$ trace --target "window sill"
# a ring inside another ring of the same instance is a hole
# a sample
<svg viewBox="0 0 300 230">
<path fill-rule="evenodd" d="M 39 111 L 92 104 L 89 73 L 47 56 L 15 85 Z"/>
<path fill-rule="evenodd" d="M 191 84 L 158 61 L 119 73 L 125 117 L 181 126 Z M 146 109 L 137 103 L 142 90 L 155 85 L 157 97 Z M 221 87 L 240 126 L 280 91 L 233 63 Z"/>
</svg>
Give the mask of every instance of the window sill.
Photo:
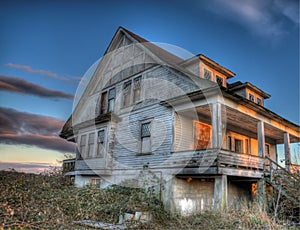
<svg viewBox="0 0 300 230">
<path fill-rule="evenodd" d="M 147 152 L 149 153 L 138 153 L 135 155 L 139 156 L 150 155 L 152 155 L 152 152 Z"/>
</svg>

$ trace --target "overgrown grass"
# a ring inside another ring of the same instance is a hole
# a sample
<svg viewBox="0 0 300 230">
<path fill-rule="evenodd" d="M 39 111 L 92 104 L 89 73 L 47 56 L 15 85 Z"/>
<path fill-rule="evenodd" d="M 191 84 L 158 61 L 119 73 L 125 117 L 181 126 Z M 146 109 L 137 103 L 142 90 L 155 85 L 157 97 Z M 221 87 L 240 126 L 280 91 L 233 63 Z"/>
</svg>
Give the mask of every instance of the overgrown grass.
<svg viewBox="0 0 300 230">
<path fill-rule="evenodd" d="M 72 222 L 78 220 L 95 220 L 112 223 L 117 223 L 119 215 L 125 212 L 143 211 L 147 211 L 151 212 L 154 220 L 149 223 L 131 224 L 130 229 L 255 229 L 283 229 L 283 227 L 273 225 L 269 217 L 265 214 L 260 212 L 256 206 L 245 208 L 243 210 L 220 213 L 216 212 L 205 212 L 187 217 L 180 217 L 175 215 L 171 215 L 163 209 L 161 202 L 153 195 L 146 192 L 142 189 L 116 186 L 103 190 L 90 186 L 83 188 L 76 188 L 69 183 L 68 179 L 63 177 L 59 172 L 53 172 L 41 175 L 0 171 L 0 229 L 64 229 L 83 228 L 79 226 L 74 226 Z"/>
</svg>

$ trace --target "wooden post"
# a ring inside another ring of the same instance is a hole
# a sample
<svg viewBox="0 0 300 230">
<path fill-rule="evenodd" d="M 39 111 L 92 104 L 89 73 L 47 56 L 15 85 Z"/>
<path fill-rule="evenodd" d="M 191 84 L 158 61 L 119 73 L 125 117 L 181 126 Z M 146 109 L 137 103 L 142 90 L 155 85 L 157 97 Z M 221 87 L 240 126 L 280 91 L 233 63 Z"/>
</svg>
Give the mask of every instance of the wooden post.
<svg viewBox="0 0 300 230">
<path fill-rule="evenodd" d="M 290 172 L 291 157 L 290 150 L 290 140 L 289 133 L 285 132 L 284 135 L 284 144 L 285 160 L 285 167 L 288 172 Z"/>
<path fill-rule="evenodd" d="M 258 145 L 258 156 L 263 157 L 264 159 L 265 155 L 265 142 L 264 127 L 264 123 L 263 121 L 259 121 L 257 125 L 257 129 Z"/>
<path fill-rule="evenodd" d="M 222 211 L 226 209 L 228 200 L 227 196 L 228 191 L 227 190 L 227 175 L 220 175 L 222 176 L 217 176 L 215 177 L 214 190 L 214 209 L 217 210 Z"/>
<path fill-rule="evenodd" d="M 267 201 L 266 188 L 266 184 L 264 179 L 260 179 L 259 181 L 258 179 L 257 186 L 257 201 L 260 208 L 261 206 L 262 211 L 265 211 L 267 206 Z"/>
<path fill-rule="evenodd" d="M 212 147 L 214 148 L 218 148 L 218 149 L 222 148 L 222 116 L 221 111 L 222 113 L 222 108 L 220 103 L 215 103 L 211 106 L 213 107 L 212 112 Z"/>
</svg>

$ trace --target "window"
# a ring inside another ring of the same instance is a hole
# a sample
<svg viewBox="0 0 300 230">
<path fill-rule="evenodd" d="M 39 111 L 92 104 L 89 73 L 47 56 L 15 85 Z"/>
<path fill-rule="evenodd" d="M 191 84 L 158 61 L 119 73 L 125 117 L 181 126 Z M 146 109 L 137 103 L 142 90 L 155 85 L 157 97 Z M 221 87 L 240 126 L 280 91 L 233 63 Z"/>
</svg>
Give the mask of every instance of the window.
<svg viewBox="0 0 300 230">
<path fill-rule="evenodd" d="M 92 178 L 91 181 L 91 185 L 97 185 L 98 186 L 99 185 L 100 187 L 101 179 L 99 178 Z"/>
<path fill-rule="evenodd" d="M 123 88 L 123 107 L 126 107 L 130 105 L 131 89 L 131 81 L 127 81 L 129 82 L 125 82 Z"/>
<path fill-rule="evenodd" d="M 90 133 L 89 135 L 88 142 L 88 152 L 87 156 L 90 157 L 94 156 L 93 155 L 94 149 L 94 141 L 95 135 L 94 133 Z"/>
<path fill-rule="evenodd" d="M 262 100 L 259 98 L 257 98 L 257 103 L 258 105 L 262 105 Z"/>
<path fill-rule="evenodd" d="M 139 101 L 140 100 L 141 86 L 141 77 L 138 77 L 134 79 L 133 94 L 133 102 L 135 103 Z"/>
<path fill-rule="evenodd" d="M 104 152 L 104 148 L 105 134 L 105 130 L 100 130 L 99 132 L 98 130 L 97 145 L 98 143 L 97 152 L 97 156 L 103 156 Z"/>
<path fill-rule="evenodd" d="M 249 100 L 254 102 L 254 95 L 253 94 L 249 94 Z"/>
<path fill-rule="evenodd" d="M 249 140 L 247 139 L 245 139 L 245 153 L 248 154 L 249 152 Z"/>
<path fill-rule="evenodd" d="M 210 71 L 206 69 L 204 69 L 204 78 L 208 80 L 211 80 L 212 75 L 211 71 Z"/>
<path fill-rule="evenodd" d="M 235 140 L 235 152 L 240 153 L 244 152 L 242 150 L 242 140 L 236 139 Z"/>
<path fill-rule="evenodd" d="M 220 87 L 223 86 L 223 78 L 219 77 L 221 76 L 216 76 L 216 81 Z"/>
<path fill-rule="evenodd" d="M 79 150 L 82 157 L 84 154 L 86 142 L 86 135 L 82 135 L 80 141 L 80 150 Z"/>
<path fill-rule="evenodd" d="M 270 146 L 267 144 L 265 144 L 265 156 L 271 157 L 270 156 Z"/>
<path fill-rule="evenodd" d="M 100 110 L 100 114 L 103 114 L 107 112 L 107 92 L 103 92 L 101 98 Z"/>
<path fill-rule="evenodd" d="M 206 149 L 212 147 L 210 146 L 211 134 L 211 126 L 200 122 L 194 121 L 194 147 L 196 150 L 201 149 Z"/>
<path fill-rule="evenodd" d="M 227 146 L 230 151 L 232 151 L 232 140 L 231 136 L 228 136 L 228 141 L 227 139 L 228 143 Z"/>
<path fill-rule="evenodd" d="M 115 88 L 113 88 L 109 90 L 108 101 L 108 112 L 112 112 L 114 108 L 115 92 Z"/>
<path fill-rule="evenodd" d="M 145 154 L 147 153 L 151 153 L 151 122 L 141 123 L 141 153 Z"/>
</svg>

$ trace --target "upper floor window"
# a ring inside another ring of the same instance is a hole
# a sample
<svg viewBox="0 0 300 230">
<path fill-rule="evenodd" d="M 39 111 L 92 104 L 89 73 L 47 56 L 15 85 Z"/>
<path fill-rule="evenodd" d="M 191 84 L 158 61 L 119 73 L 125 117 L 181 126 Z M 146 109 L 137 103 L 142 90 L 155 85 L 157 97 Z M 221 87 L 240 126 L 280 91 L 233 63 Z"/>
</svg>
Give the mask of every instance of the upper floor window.
<svg viewBox="0 0 300 230">
<path fill-rule="evenodd" d="M 234 140 L 235 148 L 235 152 L 240 153 L 244 152 L 242 150 L 242 140 L 236 139 Z"/>
<path fill-rule="evenodd" d="M 253 94 L 249 94 L 249 100 L 253 102 L 254 102 L 254 95 Z"/>
<path fill-rule="evenodd" d="M 97 144 L 97 156 L 103 156 L 104 154 L 104 150 L 105 134 L 105 130 L 103 129 L 104 130 L 100 130 L 98 131 Z"/>
<path fill-rule="evenodd" d="M 92 157 L 94 152 L 94 147 L 95 135 L 94 133 L 90 133 L 89 135 L 88 142 L 88 146 L 87 157 Z"/>
<path fill-rule="evenodd" d="M 108 99 L 108 112 L 112 112 L 114 108 L 115 94 L 115 88 L 113 88 L 109 90 Z"/>
<path fill-rule="evenodd" d="M 114 108 L 115 96 L 115 88 L 113 88 L 108 91 L 102 93 L 101 97 L 100 108 L 100 114 L 104 114 L 108 112 L 112 112 Z"/>
<path fill-rule="evenodd" d="M 130 105 L 131 91 L 131 81 L 128 81 L 124 83 L 123 88 L 123 107 L 126 107 Z"/>
<path fill-rule="evenodd" d="M 257 98 L 257 103 L 258 105 L 262 105 L 262 100 L 259 98 Z"/>
<path fill-rule="evenodd" d="M 204 69 L 204 78 L 208 80 L 211 80 L 212 78 L 212 72 L 206 69 Z"/>
<path fill-rule="evenodd" d="M 83 156 L 84 154 L 86 142 L 86 135 L 82 135 L 80 139 L 80 147 L 79 152 L 80 150 L 80 155 Z"/>
<path fill-rule="evenodd" d="M 140 100 L 141 88 L 141 77 L 138 77 L 134 79 L 133 94 L 133 101 L 134 103 L 139 101 Z"/>
<path fill-rule="evenodd" d="M 141 153 L 151 153 L 151 122 L 146 122 L 141 124 Z"/>
<path fill-rule="evenodd" d="M 217 75 L 216 78 L 216 82 L 217 82 L 219 86 L 223 86 L 223 78 Z"/>
</svg>

